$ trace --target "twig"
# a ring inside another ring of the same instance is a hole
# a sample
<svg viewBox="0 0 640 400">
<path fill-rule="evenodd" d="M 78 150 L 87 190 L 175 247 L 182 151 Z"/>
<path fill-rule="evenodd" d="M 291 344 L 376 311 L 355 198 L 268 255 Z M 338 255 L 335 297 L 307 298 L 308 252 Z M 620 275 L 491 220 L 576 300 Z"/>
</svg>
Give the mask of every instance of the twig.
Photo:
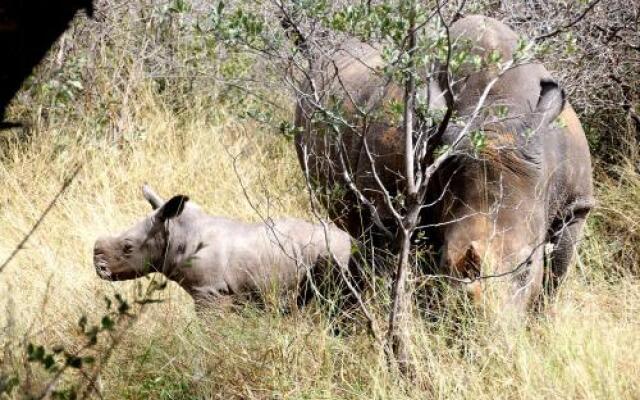
<svg viewBox="0 0 640 400">
<path fill-rule="evenodd" d="M 273 239 L 271 242 L 275 244 L 281 250 L 283 254 L 299 266 L 300 266 L 301 262 L 295 251 L 292 253 L 287 250 L 285 243 L 281 240 L 281 236 L 284 236 L 284 233 L 277 230 L 273 219 L 267 215 L 266 216 L 261 213 L 258 207 L 251 199 L 248 189 L 243 180 L 237 165 L 237 160 L 238 156 L 234 156 L 227 148 L 225 150 L 232 160 L 232 166 L 239 183 L 244 196 L 249 205 L 265 225 L 265 227 L 273 233 Z M 309 268 L 305 265 L 303 265 L 307 277 L 314 293 L 317 297 L 325 301 L 335 307 L 335 302 L 324 296 L 322 294 L 313 281 Z"/>
<path fill-rule="evenodd" d="M 375 321 L 375 319 L 367 307 L 358 291 L 353 285 L 345 273 L 345 269 L 343 265 L 338 265 L 342 279 L 347 286 L 351 293 L 356 299 L 367 320 L 367 326 L 369 333 L 380 346 L 384 348 L 384 344 L 378 332 L 379 330 Z M 328 233 L 328 225 L 324 219 L 319 214 L 316 208 L 315 195 L 310 183 L 310 178 L 308 172 L 307 158 L 304 158 L 304 166 L 305 182 L 309 197 L 312 212 L 323 228 L 325 239 L 325 243 L 334 259 L 338 259 L 331 253 L 330 244 Z"/>
<path fill-rule="evenodd" d="M 563 32 L 572 27 L 585 18 L 585 16 L 602 0 L 594 0 L 585 8 L 581 14 L 580 14 L 574 19 L 567 24 L 556 29 L 551 32 L 541 35 L 537 36 L 533 41 L 535 42 L 539 42 L 549 38 L 557 35 Z"/>
<path fill-rule="evenodd" d="M 82 167 L 80 164 L 64 182 L 61 188 L 50 202 L 36 222 L 15 248 L 6 260 L 2 264 L 0 267 L 0 274 L 5 268 L 24 247 L 26 243 L 39 227 L 49 213 L 53 208 L 61 196 L 68 188 L 75 179 Z"/>
</svg>

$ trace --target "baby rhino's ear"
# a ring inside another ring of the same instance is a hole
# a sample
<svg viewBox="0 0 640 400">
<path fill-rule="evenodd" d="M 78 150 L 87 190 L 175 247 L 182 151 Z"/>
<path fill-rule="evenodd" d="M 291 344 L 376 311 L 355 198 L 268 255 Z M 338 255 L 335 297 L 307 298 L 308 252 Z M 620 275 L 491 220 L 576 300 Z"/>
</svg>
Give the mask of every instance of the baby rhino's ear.
<svg viewBox="0 0 640 400">
<path fill-rule="evenodd" d="M 189 199 L 189 197 L 184 195 L 176 195 L 164 204 L 157 212 L 157 216 L 158 220 L 163 221 L 179 216 L 183 211 L 186 203 Z"/>
</svg>

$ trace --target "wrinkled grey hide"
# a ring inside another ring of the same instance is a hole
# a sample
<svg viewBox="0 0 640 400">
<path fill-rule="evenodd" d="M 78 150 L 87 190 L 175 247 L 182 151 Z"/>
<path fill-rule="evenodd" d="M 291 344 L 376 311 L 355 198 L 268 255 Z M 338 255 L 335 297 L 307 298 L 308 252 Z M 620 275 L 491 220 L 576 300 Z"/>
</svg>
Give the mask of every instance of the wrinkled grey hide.
<svg viewBox="0 0 640 400">
<path fill-rule="evenodd" d="M 224 297 L 242 294 L 264 294 L 275 289 L 280 293 L 297 291 L 300 284 L 309 276 L 318 274 L 318 269 L 329 268 L 346 268 L 351 255 L 351 237 L 330 223 L 325 230 L 322 224 L 313 224 L 303 220 L 291 218 L 274 220 L 272 225 L 262 223 L 250 224 L 222 217 L 209 216 L 185 196 L 178 195 L 165 202 L 145 184 L 144 195 L 155 211 L 118 236 L 97 238 L 94 250 L 94 263 L 98 276 L 107 280 L 125 280 L 140 277 L 150 272 L 159 272 L 180 285 L 193 297 L 197 304 L 208 303 Z"/>
<path fill-rule="evenodd" d="M 574 110 L 565 100 L 564 92 L 542 64 L 534 62 L 521 63 L 505 72 L 490 89 L 482 110 L 473 122 L 471 116 L 488 84 L 498 77 L 498 67 L 490 64 L 478 70 L 475 63 L 461 65 L 451 76 L 453 96 L 443 95 L 442 70 L 428 89 L 432 108 L 442 108 L 442 98 L 448 99 L 459 121 L 449 126 L 438 145 L 453 145 L 466 123 L 469 133 L 482 134 L 486 144 L 477 150 L 468 136 L 461 142 L 456 155 L 439 170 L 430 183 L 426 205 L 421 214 L 421 225 L 428 243 L 440 253 L 439 272 L 470 281 L 467 287 L 478 301 L 482 300 L 485 283 L 502 281 L 501 304 L 521 311 L 536 300 L 546 281 L 546 289 L 552 294 L 564 278 L 590 210 L 594 205 L 589 148 L 584 132 Z M 301 128 L 295 140 L 301 165 L 308 172 L 313 182 L 339 195 L 326 200 L 329 212 L 339 226 L 356 236 L 373 226 L 372 218 L 349 189 L 342 172 L 351 171 L 355 185 L 370 198 L 384 223 L 389 220 L 365 150 L 365 143 L 375 158 L 374 163 L 380 179 L 392 196 L 404 190 L 404 144 L 403 127 L 380 118 L 364 123 L 355 110 L 364 109 L 369 112 L 382 110 L 385 100 L 402 101 L 402 88 L 385 85 L 375 69 L 381 62 L 379 51 L 370 46 L 348 42 L 329 61 L 319 60 L 317 85 L 328 93 L 337 86 L 350 94 L 344 101 L 345 117 L 354 128 L 342 131 L 342 143 L 336 143 L 326 127 L 312 120 L 313 103 L 303 96 L 298 99 L 295 123 Z M 503 63 L 513 59 L 518 45 L 518 34 L 495 19 L 475 15 L 460 19 L 450 29 L 453 44 L 487 61 L 491 54 L 499 53 Z M 544 274 L 544 247 L 551 248 L 551 264 Z M 488 275 L 501 275 L 500 279 L 477 279 Z M 331 97 L 320 99 L 331 105 Z"/>
<path fill-rule="evenodd" d="M 472 123 L 471 116 L 484 90 L 498 76 L 496 67 L 486 67 L 478 71 L 466 64 L 453 76 L 454 110 L 470 127 L 469 132 L 481 132 L 485 138 L 485 145 L 479 149 L 473 146 L 468 135 L 460 147 L 458 154 L 440 171 L 430 190 L 433 199 L 444 191 L 446 195 L 424 214 L 426 224 L 439 224 L 429 235 L 440 249 L 442 269 L 454 275 L 472 280 L 480 276 L 501 275 L 503 277 L 476 281 L 470 287 L 476 299 L 480 302 L 486 284 L 500 283 L 499 305 L 521 311 L 535 302 L 545 285 L 550 294 L 555 291 L 567 272 L 589 211 L 594 205 L 591 162 L 587 140 L 575 112 L 565 100 L 565 94 L 542 64 L 527 62 L 507 70 L 490 89 L 481 113 Z M 451 28 L 451 39 L 460 46 L 471 46 L 470 52 L 484 58 L 497 51 L 504 62 L 511 60 L 517 47 L 519 35 L 499 21 L 481 16 L 470 16 L 457 21 Z M 443 136 L 443 144 L 453 144 L 463 126 L 452 124 Z M 550 262 L 545 281 L 544 263 L 546 246 L 551 248 Z"/>
<path fill-rule="evenodd" d="M 393 195 L 402 191 L 405 183 L 403 177 L 404 165 L 402 129 L 396 121 L 390 121 L 381 110 L 393 99 L 401 101 L 403 91 L 377 72 L 384 64 L 379 49 L 350 39 L 328 57 L 320 58 L 312 72 L 320 101 L 331 110 L 335 98 L 340 99 L 340 107 L 345 121 L 351 128 L 342 128 L 338 138 L 329 125 L 318 121 L 313 96 L 298 96 L 294 122 L 300 129 L 295 139 L 296 149 L 301 167 L 306 170 L 312 183 L 322 187 L 330 196 L 320 196 L 336 226 L 347 231 L 355 238 L 371 228 L 371 217 L 366 207 L 361 207 L 344 178 L 345 173 L 349 174 L 353 183 L 365 193 L 376 208 L 381 220 L 390 225 L 394 224 L 394 219 L 384 206 L 384 198 L 372 174 L 374 166 L 387 191 Z M 436 85 L 431 85 L 423 95 L 428 97 L 433 108 L 445 108 L 442 93 Z M 373 156 L 373 166 L 366 152 L 367 147 Z M 369 117 L 363 119 L 358 110 L 364 111 Z M 309 86 L 304 92 L 313 92 Z"/>
</svg>

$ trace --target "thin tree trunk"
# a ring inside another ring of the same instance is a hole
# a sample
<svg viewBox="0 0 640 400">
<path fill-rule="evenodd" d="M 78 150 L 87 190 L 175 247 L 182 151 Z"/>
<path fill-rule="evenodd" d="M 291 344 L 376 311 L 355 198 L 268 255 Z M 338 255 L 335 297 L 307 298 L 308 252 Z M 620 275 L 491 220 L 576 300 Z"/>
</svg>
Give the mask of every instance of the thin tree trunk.
<svg viewBox="0 0 640 400">
<path fill-rule="evenodd" d="M 410 272 L 409 268 L 410 240 L 416 225 L 419 207 L 416 207 L 418 193 L 415 180 L 415 165 L 413 132 L 414 128 L 413 118 L 415 95 L 414 54 L 416 43 L 416 33 L 415 29 L 416 9 L 414 2 L 409 16 L 408 49 L 409 60 L 406 69 L 404 101 L 405 164 L 406 194 L 405 206 L 407 211 L 403 219 L 399 237 L 400 251 L 392 293 L 392 308 L 389 318 L 388 339 L 400 372 L 406 375 L 412 375 L 413 367 L 409 346 L 409 323 L 411 312 L 411 297 L 407 283 Z"/>
<path fill-rule="evenodd" d="M 392 308 L 389 320 L 388 335 L 388 340 L 391 345 L 392 350 L 399 369 L 404 375 L 410 375 L 412 370 L 412 361 L 409 346 L 409 323 L 411 312 L 411 297 L 407 285 L 409 273 L 410 233 L 403 229 L 402 231 L 400 256 L 398 260 L 396 274 L 392 290 Z"/>
</svg>

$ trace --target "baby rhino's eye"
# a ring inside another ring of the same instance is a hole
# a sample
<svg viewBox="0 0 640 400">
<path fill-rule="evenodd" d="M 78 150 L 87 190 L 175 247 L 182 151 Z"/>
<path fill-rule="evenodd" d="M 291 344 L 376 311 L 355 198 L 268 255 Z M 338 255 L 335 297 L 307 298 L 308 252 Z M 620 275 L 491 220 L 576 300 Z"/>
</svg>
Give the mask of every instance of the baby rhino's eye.
<svg viewBox="0 0 640 400">
<path fill-rule="evenodd" d="M 125 243 L 122 250 L 124 255 L 126 256 L 130 255 L 133 249 L 133 246 L 129 243 Z"/>
</svg>

